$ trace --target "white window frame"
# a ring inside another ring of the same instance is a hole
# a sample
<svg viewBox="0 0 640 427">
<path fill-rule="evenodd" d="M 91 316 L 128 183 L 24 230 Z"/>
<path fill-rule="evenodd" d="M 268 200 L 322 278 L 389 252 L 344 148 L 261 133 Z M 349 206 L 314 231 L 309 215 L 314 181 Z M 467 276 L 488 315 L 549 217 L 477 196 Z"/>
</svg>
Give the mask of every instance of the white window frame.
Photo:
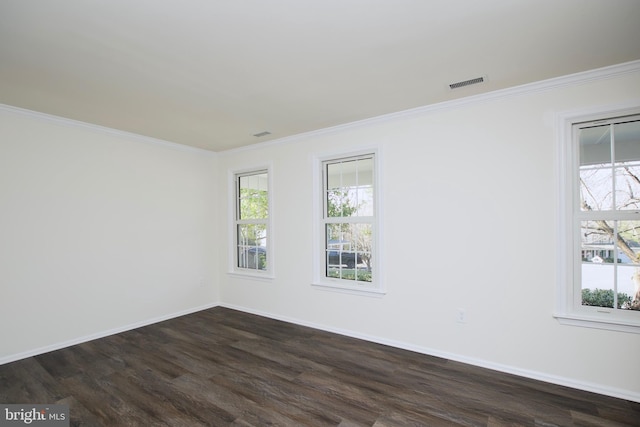
<svg viewBox="0 0 640 427">
<path fill-rule="evenodd" d="M 228 174 L 228 180 L 229 186 L 228 190 L 229 198 L 228 208 L 229 228 L 229 251 L 228 258 L 229 262 L 228 273 L 234 275 L 255 279 L 275 279 L 275 258 L 274 254 L 273 201 L 272 169 L 271 164 L 235 170 L 230 170 Z M 266 172 L 267 176 L 267 184 L 268 218 L 260 220 L 240 220 L 238 216 L 239 186 L 239 177 L 254 175 Z M 238 226 L 242 223 L 256 223 L 265 224 L 267 232 L 266 244 L 267 258 L 267 268 L 263 270 L 239 267 L 238 252 Z"/>
<path fill-rule="evenodd" d="M 382 263 L 384 263 L 382 245 L 381 215 L 382 207 L 382 190 L 380 177 L 381 151 L 377 146 L 354 151 L 336 151 L 313 156 L 313 181 L 314 185 L 313 198 L 314 221 L 315 227 L 313 239 L 313 272 L 312 285 L 318 289 L 371 296 L 382 296 L 387 293 L 384 284 Z M 370 223 L 372 227 L 372 282 L 366 282 L 326 277 L 326 263 L 325 208 L 325 201 L 324 164 L 327 162 L 360 157 L 369 155 L 373 156 L 373 216 L 367 218 L 364 222 Z"/>
<path fill-rule="evenodd" d="M 640 312 L 585 306 L 581 302 L 581 250 L 579 221 L 585 219 L 579 208 L 580 199 L 579 164 L 579 146 L 573 130 L 575 124 L 605 120 L 626 116 L 640 114 L 640 100 L 622 105 L 596 107 L 584 110 L 561 113 L 557 117 L 557 142 L 558 214 L 558 269 L 555 316 L 561 324 L 633 333 L 640 333 Z M 624 212 L 624 218 L 640 220 L 640 211 Z M 608 218 L 609 212 L 602 214 Z"/>
</svg>

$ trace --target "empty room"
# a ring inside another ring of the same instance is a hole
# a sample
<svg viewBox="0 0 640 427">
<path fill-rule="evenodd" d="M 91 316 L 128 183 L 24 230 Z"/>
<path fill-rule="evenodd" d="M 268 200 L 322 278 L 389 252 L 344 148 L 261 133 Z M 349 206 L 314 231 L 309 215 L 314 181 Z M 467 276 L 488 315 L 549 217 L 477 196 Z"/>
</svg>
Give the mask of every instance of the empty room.
<svg viewBox="0 0 640 427">
<path fill-rule="evenodd" d="M 0 0 L 0 425 L 173 426 L 640 426 L 640 3 L 636 0 L 341 0 L 152 0 Z"/>
</svg>

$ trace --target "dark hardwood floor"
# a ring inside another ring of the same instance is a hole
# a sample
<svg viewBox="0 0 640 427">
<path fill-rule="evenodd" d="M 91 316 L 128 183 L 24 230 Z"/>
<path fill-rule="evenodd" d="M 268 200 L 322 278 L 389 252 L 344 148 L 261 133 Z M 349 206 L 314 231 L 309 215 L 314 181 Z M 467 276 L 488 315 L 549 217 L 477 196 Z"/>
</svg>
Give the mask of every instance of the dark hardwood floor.
<svg viewBox="0 0 640 427">
<path fill-rule="evenodd" d="M 71 425 L 102 426 L 266 426 L 518 426 L 640 426 L 640 404 L 540 382 L 303 327 L 223 308 L 216 308 L 0 366 L 0 403 L 61 403 L 70 405 Z"/>
</svg>

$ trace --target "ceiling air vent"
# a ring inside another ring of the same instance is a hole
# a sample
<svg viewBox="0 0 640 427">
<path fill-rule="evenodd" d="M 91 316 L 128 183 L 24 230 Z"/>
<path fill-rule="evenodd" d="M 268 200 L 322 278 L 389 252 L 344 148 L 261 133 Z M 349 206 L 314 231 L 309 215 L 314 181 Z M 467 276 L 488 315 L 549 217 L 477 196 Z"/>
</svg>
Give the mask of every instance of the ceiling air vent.
<svg viewBox="0 0 640 427">
<path fill-rule="evenodd" d="M 271 132 L 265 131 L 261 132 L 258 133 L 252 135 L 255 137 L 261 137 L 266 136 L 271 134 Z"/>
<path fill-rule="evenodd" d="M 458 82 L 449 84 L 449 88 L 453 90 L 459 88 L 471 85 L 482 83 L 485 81 L 485 77 L 479 77 L 472 79 Z"/>
</svg>

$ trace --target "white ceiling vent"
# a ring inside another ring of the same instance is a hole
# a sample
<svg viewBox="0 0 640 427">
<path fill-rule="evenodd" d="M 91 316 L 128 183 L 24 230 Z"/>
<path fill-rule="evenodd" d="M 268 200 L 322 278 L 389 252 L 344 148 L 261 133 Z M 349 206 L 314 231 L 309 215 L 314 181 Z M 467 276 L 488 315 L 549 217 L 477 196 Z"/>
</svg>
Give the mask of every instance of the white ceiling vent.
<svg viewBox="0 0 640 427">
<path fill-rule="evenodd" d="M 483 76 L 479 77 L 463 81 L 452 83 L 448 85 L 451 90 L 460 88 L 485 82 L 486 80 L 486 76 Z"/>
</svg>

